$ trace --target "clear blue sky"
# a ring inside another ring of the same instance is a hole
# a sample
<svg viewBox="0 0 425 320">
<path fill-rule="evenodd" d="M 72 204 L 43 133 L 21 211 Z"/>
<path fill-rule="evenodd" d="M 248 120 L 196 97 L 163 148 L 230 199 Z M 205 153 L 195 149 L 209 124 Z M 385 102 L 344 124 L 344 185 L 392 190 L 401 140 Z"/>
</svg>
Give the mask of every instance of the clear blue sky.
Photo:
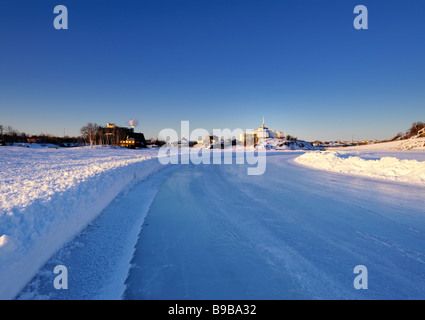
<svg viewBox="0 0 425 320">
<path fill-rule="evenodd" d="M 281 130 L 305 140 L 364 139 L 385 139 L 409 128 L 412 122 L 425 120 L 425 0 L 352 1 L 348 0 L 136 0 L 132 1 L 84 0 L 0 0 L 0 124 L 12 126 L 21 131 L 34 134 L 42 133 L 79 135 L 79 129 L 88 122 L 103 124 L 113 122 L 124 126 L 130 118 L 139 118 L 138 131 L 144 132 L 147 138 L 154 137 L 163 128 L 180 128 L 180 120 L 190 120 L 192 130 L 199 127 L 209 130 L 215 128 L 250 129 L 260 125 L 263 117 L 270 128 Z M 355 30 L 353 8 L 359 4 L 367 5 L 369 13 L 369 30 Z M 69 12 L 69 30 L 55 30 L 53 8 L 60 4 L 66 5 Z"/>
</svg>

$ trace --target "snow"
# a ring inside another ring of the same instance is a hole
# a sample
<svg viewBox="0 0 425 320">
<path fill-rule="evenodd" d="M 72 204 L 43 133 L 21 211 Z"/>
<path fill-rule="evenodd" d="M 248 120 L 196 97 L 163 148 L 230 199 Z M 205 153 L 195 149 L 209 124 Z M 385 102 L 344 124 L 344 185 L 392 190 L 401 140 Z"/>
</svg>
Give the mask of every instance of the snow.
<svg viewBox="0 0 425 320">
<path fill-rule="evenodd" d="M 390 142 L 386 142 L 370 144 L 355 146 L 348 147 L 336 148 L 336 150 L 340 150 L 365 151 L 425 151 L 425 138 L 411 138 L 413 139 L 402 140 L 398 140 Z"/>
<path fill-rule="evenodd" d="M 409 160 L 405 159 L 401 160 L 394 157 L 388 157 L 384 156 L 376 159 L 363 159 L 362 157 L 353 155 L 347 152 L 338 152 L 324 151 L 322 152 L 314 152 L 306 153 L 298 157 L 294 160 L 296 163 L 317 169 L 324 170 L 346 174 L 356 175 L 402 182 L 425 185 L 425 161 Z"/>
<path fill-rule="evenodd" d="M 8 238 L 6 235 L 2 235 L 0 238 L 0 248 L 5 246 L 7 244 Z"/>
<path fill-rule="evenodd" d="M 419 150 L 397 151 L 381 146 L 381 150 L 363 149 L 340 149 L 336 152 L 326 152 L 268 149 L 266 173 L 258 176 L 247 175 L 247 164 L 206 165 L 184 164 L 163 166 L 157 159 L 157 150 L 135 150 L 104 148 L 38 148 L 0 147 L 0 299 L 305 299 L 425 299 L 425 246 L 424 173 L 425 153 Z M 353 267 L 364 264 L 370 271 L 370 290 L 358 291 L 353 288 Z M 55 265 L 65 265 L 69 272 L 69 290 L 57 290 L 52 286 Z M 222 150 L 236 155 L 240 150 Z"/>
<path fill-rule="evenodd" d="M 309 142 L 299 141 L 295 141 L 283 139 L 276 139 L 270 138 L 268 139 L 263 139 L 258 142 L 258 148 L 264 148 L 267 150 L 319 150 L 322 148 L 315 147 L 310 143 Z"/>
<path fill-rule="evenodd" d="M 9 299 L 14 297 L 54 252 L 83 229 L 108 206 L 111 201 L 127 186 L 144 178 L 155 171 L 161 166 L 155 158 L 155 153 L 149 150 L 128 150 L 108 148 L 65 148 L 61 149 L 41 148 L 1 147 L 0 152 L 0 281 L 0 299 Z"/>
<path fill-rule="evenodd" d="M 34 278 L 18 296 L 17 299 L 101 299 L 114 300 L 121 299 L 126 288 L 125 283 L 136 243 L 147 212 L 160 186 L 159 182 L 174 168 L 164 166 L 164 170 L 148 177 L 142 182 L 125 188 L 90 225 L 51 257 Z M 56 275 L 52 271 L 56 265 L 63 265 L 67 267 L 70 285 L 67 291 L 53 289 L 52 284 Z"/>
</svg>

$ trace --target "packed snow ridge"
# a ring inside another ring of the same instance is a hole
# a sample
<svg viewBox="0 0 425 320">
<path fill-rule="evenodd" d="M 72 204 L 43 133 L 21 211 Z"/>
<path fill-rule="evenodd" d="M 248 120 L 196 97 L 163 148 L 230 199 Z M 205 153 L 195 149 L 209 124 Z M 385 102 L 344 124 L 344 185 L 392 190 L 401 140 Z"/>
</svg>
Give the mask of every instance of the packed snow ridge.
<svg viewBox="0 0 425 320">
<path fill-rule="evenodd" d="M 50 149 L 46 148 L 37 149 L 14 147 L 2 147 L 0 162 L 0 299 L 12 299 L 53 253 L 90 223 L 96 216 L 100 214 L 121 191 L 159 169 L 160 165 L 153 150 L 139 151 L 97 147 L 93 148 Z"/>
<path fill-rule="evenodd" d="M 346 174 L 358 175 L 381 179 L 410 183 L 421 184 L 425 184 L 425 161 L 409 160 L 405 159 L 401 160 L 394 157 L 383 157 L 376 159 L 364 159 L 358 156 L 354 156 L 344 152 L 321 151 L 305 153 L 294 160 L 296 163 L 317 169 L 324 170 Z"/>
</svg>

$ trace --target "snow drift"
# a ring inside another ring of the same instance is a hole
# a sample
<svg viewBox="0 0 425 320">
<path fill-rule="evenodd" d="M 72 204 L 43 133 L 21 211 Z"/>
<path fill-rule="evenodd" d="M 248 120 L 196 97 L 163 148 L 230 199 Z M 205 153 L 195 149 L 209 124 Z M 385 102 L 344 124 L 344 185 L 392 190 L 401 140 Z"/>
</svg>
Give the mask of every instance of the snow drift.
<svg viewBox="0 0 425 320">
<path fill-rule="evenodd" d="M 303 141 L 294 140 L 278 139 L 268 138 L 270 139 L 263 139 L 259 141 L 258 146 L 260 148 L 264 148 L 267 150 L 320 150 L 321 148 L 314 147 L 311 143 Z"/>
<path fill-rule="evenodd" d="M 294 160 L 296 163 L 318 169 L 347 174 L 359 175 L 374 178 L 384 179 L 403 182 L 421 184 L 425 184 L 425 162 L 414 160 L 400 160 L 394 157 L 383 157 L 376 159 L 369 160 L 363 159 L 358 156 L 353 156 L 346 154 L 335 152 L 326 152 L 312 152 L 306 153 L 298 157 Z"/>
<path fill-rule="evenodd" d="M 34 275 L 50 256 L 85 227 L 110 204 L 113 199 L 126 187 L 146 177 L 161 167 L 154 153 L 149 150 L 138 151 L 107 148 L 35 149 L 12 147 L 2 147 L 0 162 L 0 299 L 12 299 Z"/>
</svg>

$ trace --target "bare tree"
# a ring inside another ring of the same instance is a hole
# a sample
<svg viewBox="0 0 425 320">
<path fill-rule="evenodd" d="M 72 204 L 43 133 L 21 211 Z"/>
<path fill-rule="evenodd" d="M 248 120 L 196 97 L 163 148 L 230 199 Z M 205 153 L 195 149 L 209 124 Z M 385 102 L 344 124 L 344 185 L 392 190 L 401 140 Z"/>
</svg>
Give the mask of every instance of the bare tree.
<svg viewBox="0 0 425 320">
<path fill-rule="evenodd" d="M 99 145 L 104 145 L 105 143 L 104 135 L 104 131 L 102 127 L 100 126 L 99 125 L 96 129 L 96 138 L 98 142 Z"/>
<path fill-rule="evenodd" d="M 90 147 L 92 147 L 95 142 L 96 144 L 96 137 L 97 137 L 100 126 L 95 123 L 89 123 L 80 129 L 80 131 L 84 139 L 90 143 Z"/>
<path fill-rule="evenodd" d="M 421 129 L 425 128 L 425 123 L 420 121 L 419 121 L 417 122 L 412 123 L 411 127 L 404 133 L 399 133 L 390 141 L 397 140 L 403 140 L 408 139 L 418 134 Z"/>
<path fill-rule="evenodd" d="M 408 135 L 411 136 L 418 134 L 418 133 L 421 129 L 425 128 L 425 123 L 418 121 L 420 122 L 414 122 L 411 127 L 409 131 L 408 130 Z"/>
<path fill-rule="evenodd" d="M 12 127 L 13 126 L 7 125 L 9 126 L 6 126 L 4 131 L 6 138 L 7 141 L 9 145 L 12 145 L 13 143 L 18 142 L 18 140 L 19 132 Z"/>
</svg>

